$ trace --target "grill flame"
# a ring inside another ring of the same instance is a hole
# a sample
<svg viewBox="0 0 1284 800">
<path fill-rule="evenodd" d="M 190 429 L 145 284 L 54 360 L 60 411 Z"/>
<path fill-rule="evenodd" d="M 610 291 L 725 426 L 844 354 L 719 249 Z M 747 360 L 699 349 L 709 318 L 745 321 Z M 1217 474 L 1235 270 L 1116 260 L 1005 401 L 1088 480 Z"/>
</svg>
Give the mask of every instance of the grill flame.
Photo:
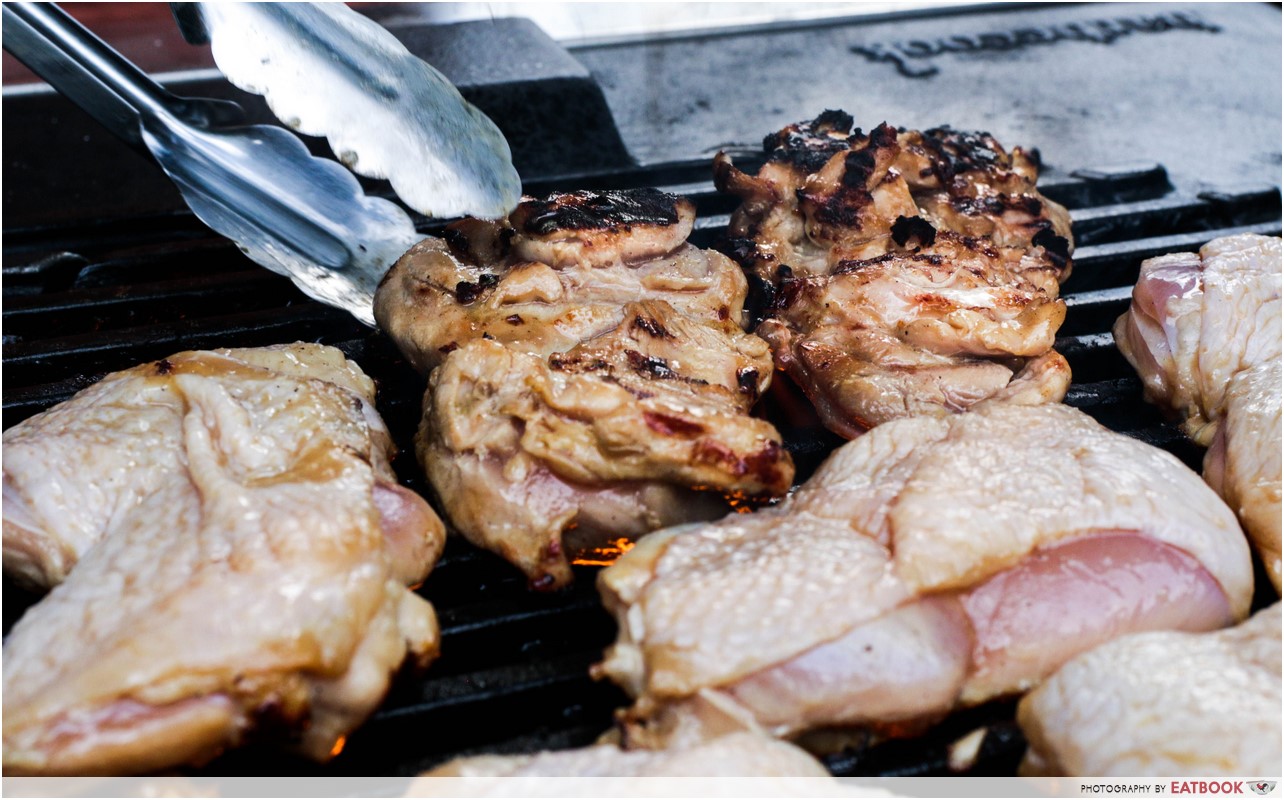
<svg viewBox="0 0 1284 800">
<path fill-rule="evenodd" d="M 571 562 L 576 565 L 587 566 L 610 566 L 623 555 L 635 546 L 635 542 L 623 537 L 611 540 L 601 546 L 583 551 Z"/>
</svg>

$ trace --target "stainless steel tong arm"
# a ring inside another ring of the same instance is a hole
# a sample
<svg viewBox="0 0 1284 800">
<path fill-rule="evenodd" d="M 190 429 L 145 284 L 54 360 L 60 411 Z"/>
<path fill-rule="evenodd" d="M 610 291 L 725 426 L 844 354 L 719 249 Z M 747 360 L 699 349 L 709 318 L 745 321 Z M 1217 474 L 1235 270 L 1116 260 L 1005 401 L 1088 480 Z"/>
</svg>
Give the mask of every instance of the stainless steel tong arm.
<svg viewBox="0 0 1284 800">
<path fill-rule="evenodd" d="M 296 135 L 276 126 L 221 127 L 245 117 L 237 104 L 205 99 L 181 98 L 170 93 L 52 4 L 4 3 L 4 47 L 124 140 L 149 152 L 179 188 L 186 202 L 203 222 L 233 241 L 254 261 L 291 278 L 308 296 L 348 311 L 364 323 L 373 325 L 373 293 L 388 267 L 420 238 L 405 210 L 387 200 L 366 196 L 353 175 L 337 162 L 312 156 Z"/>
<path fill-rule="evenodd" d="M 241 124 L 245 118 L 243 110 L 236 103 L 204 98 L 181 98 L 167 91 L 55 5 L 35 2 L 5 2 L 3 6 L 3 45 L 37 74 L 122 139 L 140 148 L 144 147 L 140 124 L 145 117 L 161 119 L 168 117 L 201 127 Z"/>
</svg>

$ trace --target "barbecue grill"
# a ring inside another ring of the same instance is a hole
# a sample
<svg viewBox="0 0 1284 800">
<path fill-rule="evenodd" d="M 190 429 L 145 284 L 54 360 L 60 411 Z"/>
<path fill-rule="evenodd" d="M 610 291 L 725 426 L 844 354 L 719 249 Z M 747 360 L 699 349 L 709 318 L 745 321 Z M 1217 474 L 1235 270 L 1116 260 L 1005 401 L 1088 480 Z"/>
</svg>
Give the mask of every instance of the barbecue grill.
<svg viewBox="0 0 1284 800">
<path fill-rule="evenodd" d="M 1235 232 L 1281 233 L 1279 9 L 1263 6 L 1078 6 L 986 8 L 558 45 L 527 21 L 509 20 L 441 26 L 404 22 L 391 28 L 411 49 L 432 61 L 505 130 L 530 194 L 562 189 L 653 186 L 693 198 L 699 211 L 694 244 L 716 246 L 735 202 L 712 189 L 710 156 L 725 148 L 742 168 L 757 168 L 761 135 L 829 107 L 844 107 L 866 128 L 886 119 L 896 125 L 989 128 L 1005 146 L 1039 145 L 1046 165 L 1040 191 L 1071 208 L 1077 245 L 1073 275 L 1063 288 L 1069 311 L 1057 345 L 1075 371 L 1067 401 L 1112 428 L 1171 451 L 1197 470 L 1203 454 L 1141 399 L 1141 383 L 1113 346 L 1109 326 L 1127 306 L 1141 260 Z M 163 176 L 60 97 L 34 88 L 4 94 L 3 424 L 6 428 L 74 394 L 108 372 L 183 350 L 307 340 L 338 346 L 378 381 L 380 408 L 402 452 L 393 464 L 406 486 L 427 494 L 411 445 L 424 385 L 384 336 L 302 295 L 287 280 L 255 265 L 189 214 Z M 517 569 L 455 537 L 420 592 L 433 602 L 443 627 L 442 657 L 426 673 L 401 675 L 387 699 L 332 762 L 320 766 L 253 743 L 202 768 L 203 774 L 411 775 L 460 754 L 584 746 L 608 729 L 625 694 L 588 678 L 588 668 L 614 638 L 614 623 L 598 602 L 592 565 L 576 567 L 576 585 L 557 594 L 531 592 Z M 970 774 L 1012 775 L 1025 747 L 1008 700 L 957 713 L 920 739 L 853 744 L 825 762 L 838 775 L 949 775 L 949 744 L 979 727 L 987 730 Z M 840 440 L 804 423 L 783 420 L 780 427 L 804 478 Z M 265 120 L 262 104 L 204 72 L 170 82 L 175 92 L 236 98 Z M 4 630 L 37 599 L 4 582 Z M 502 53 L 513 58 L 479 65 L 476 53 Z M 420 230 L 432 234 L 439 224 L 418 218 Z"/>
</svg>

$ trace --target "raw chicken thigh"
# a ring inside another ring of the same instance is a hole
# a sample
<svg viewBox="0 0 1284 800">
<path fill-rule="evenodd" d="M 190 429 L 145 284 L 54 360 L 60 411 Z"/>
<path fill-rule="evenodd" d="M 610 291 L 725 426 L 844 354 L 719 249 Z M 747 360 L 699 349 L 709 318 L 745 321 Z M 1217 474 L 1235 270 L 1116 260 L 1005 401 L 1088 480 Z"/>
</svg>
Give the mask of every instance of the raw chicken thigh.
<svg viewBox="0 0 1284 800">
<path fill-rule="evenodd" d="M 1073 659 L 1021 702 L 1017 716 L 1030 744 L 1021 772 L 1033 775 L 1107 776 L 1217 776 L 1221 777 L 1278 776 L 1281 770 L 1281 616 L 1278 603 L 1236 627 L 1212 633 L 1150 632 L 1123 637 Z"/>
<path fill-rule="evenodd" d="M 454 760 L 428 773 L 425 777 L 734 777 L 830 777 L 824 767 L 806 752 L 786 743 L 758 734 L 739 731 L 692 747 L 663 751 L 643 750 L 626 751 L 612 744 L 600 744 L 581 749 L 512 756 L 481 756 Z"/>
<path fill-rule="evenodd" d="M 1247 233 L 1213 240 L 1197 254 L 1181 252 L 1144 261 L 1129 310 L 1115 323 L 1114 334 L 1120 350 L 1141 375 L 1147 399 L 1177 414 L 1188 436 L 1209 448 L 1204 464 L 1205 478 L 1233 508 L 1261 555 L 1274 586 L 1280 589 L 1281 483 L 1281 239 Z"/>
<path fill-rule="evenodd" d="M 1261 364 L 1281 361 L 1281 239 L 1253 234 L 1243 234 L 1211 241 L 1197 253 L 1181 253 L 1162 256 L 1143 262 L 1130 309 L 1116 324 L 1113 332 L 1120 350 L 1141 375 L 1147 399 L 1177 413 L 1187 434 L 1200 445 L 1208 445 L 1225 410 L 1227 391 L 1234 374 Z"/>
<path fill-rule="evenodd" d="M 1232 513 L 1194 473 L 1164 451 L 1107 430 L 1081 412 L 1062 405 L 1025 406 L 988 402 L 961 416 L 906 418 L 879 426 L 838 450 L 790 498 L 766 510 L 652 534 L 599 577 L 599 589 L 621 632 L 595 673 L 621 684 L 637 701 L 621 716 L 629 746 L 664 747 L 741 727 L 759 727 L 786 738 L 817 728 L 863 726 L 891 734 L 914 732 L 959 707 L 1027 690 L 1072 656 L 1124 633 L 1149 629 L 1212 630 L 1245 617 L 1253 590 L 1249 553 Z"/>
<path fill-rule="evenodd" d="M 1278 592 L 1281 584 L 1281 363 L 1275 360 L 1237 373 L 1227 389 L 1225 416 L 1218 426 L 1204 461 L 1204 479 L 1221 495 L 1236 513 L 1263 560 L 1268 575 Z"/>
<path fill-rule="evenodd" d="M 264 728 L 312 758 L 326 759 L 383 698 L 392 676 L 407 660 L 424 665 L 436 655 L 439 639 L 433 609 L 405 586 L 424 579 L 441 551 L 445 528 L 423 500 L 396 485 L 388 460 L 393 445 L 373 406 L 373 382 L 334 348 L 300 344 L 271 348 L 183 353 L 108 376 L 69 401 L 4 432 L 4 564 L 6 571 L 53 590 L 15 625 L 3 647 L 3 762 L 6 775 L 131 773 L 205 761 Z"/>
</svg>

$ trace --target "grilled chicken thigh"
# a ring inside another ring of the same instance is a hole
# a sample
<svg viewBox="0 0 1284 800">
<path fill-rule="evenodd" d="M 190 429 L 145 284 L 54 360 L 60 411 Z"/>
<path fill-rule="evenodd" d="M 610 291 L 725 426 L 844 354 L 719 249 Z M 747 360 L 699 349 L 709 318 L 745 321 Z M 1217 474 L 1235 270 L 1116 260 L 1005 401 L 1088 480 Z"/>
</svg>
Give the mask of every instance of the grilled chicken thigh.
<svg viewBox="0 0 1284 800">
<path fill-rule="evenodd" d="M 637 701 L 622 717 L 629 746 L 671 746 L 739 726 L 760 727 L 785 738 L 818 728 L 868 726 L 886 733 L 911 733 L 956 708 L 1028 689 L 1073 655 L 1124 633 L 1150 629 L 1210 630 L 1245 617 L 1253 590 L 1248 550 L 1230 511 L 1202 481 L 1171 455 L 1101 427 L 1083 413 L 1062 405 L 1026 406 L 987 401 L 961 416 L 904 418 L 876 428 L 840 449 L 785 501 L 756 513 L 651 534 L 598 578 L 604 601 L 619 623 L 619 637 L 595 672 L 621 684 Z"/>
<path fill-rule="evenodd" d="M 1017 717 L 1031 745 L 1020 770 L 1031 775 L 1113 776 L 1273 776 L 1281 773 L 1281 615 L 1278 603 L 1236 627 L 1212 633 L 1150 632 L 1123 637 L 1072 659 L 1020 703 Z"/>
<path fill-rule="evenodd" d="M 773 426 L 748 412 L 769 383 L 773 366 L 767 343 L 742 329 L 745 277 L 729 258 L 686 244 L 695 216 L 691 203 L 652 190 L 578 194 L 524 201 L 505 224 L 466 220 L 416 246 L 391 269 L 376 297 L 376 317 L 420 371 L 431 372 L 417 444 L 420 460 L 453 526 L 475 543 L 497 552 L 523 569 L 537 588 L 559 587 L 571 579 L 568 557 L 608 540 L 631 539 L 656 528 L 727 513 L 723 495 L 779 497 L 792 485 L 793 466 Z"/>
<path fill-rule="evenodd" d="M 1017 402 L 1047 402 L 1061 399 L 1069 385 L 1069 366 L 1051 347 L 1066 311 L 1058 287 L 1069 273 L 1070 223 L 1066 210 L 1038 194 L 1035 163 L 1022 149 L 1006 152 L 991 136 L 940 129 L 898 132 L 884 124 L 869 133 L 851 132 L 852 118 L 841 112 L 826 112 L 811 122 L 792 125 L 765 140 L 768 160 L 755 177 L 739 171 L 724 154 L 714 161 L 718 187 L 743 199 L 729 227 L 731 253 L 763 284 L 772 301 L 758 332 L 771 343 L 776 362 L 811 396 L 825 425 L 849 438 L 872 426 L 907 415 L 945 415 L 995 395 Z M 1004 391 L 1019 378 L 1025 391 Z"/>
<path fill-rule="evenodd" d="M 1172 254 L 1144 261 L 1129 311 L 1119 318 L 1113 330 L 1118 347 L 1142 377 L 1146 398 L 1176 414 L 1188 436 L 1201 445 L 1211 445 L 1204 462 L 1205 477 L 1235 510 L 1261 554 L 1277 591 L 1280 587 L 1281 486 L 1280 481 L 1281 239 L 1247 234 L 1214 239 L 1198 253 Z"/>
<path fill-rule="evenodd" d="M 438 633 L 432 607 L 405 587 L 424 579 L 444 544 L 444 526 L 423 500 L 397 486 L 388 462 L 392 441 L 373 407 L 374 383 L 334 348 L 300 344 L 271 348 L 183 353 L 111 375 L 67 402 L 14 427 L 4 434 L 4 567 L 31 583 L 54 588 L 15 625 L 4 645 L 3 763 L 6 774 L 139 773 L 208 759 L 264 727 L 309 756 L 324 760 L 382 699 L 393 673 L 407 660 L 425 663 L 436 655 Z"/>
</svg>

